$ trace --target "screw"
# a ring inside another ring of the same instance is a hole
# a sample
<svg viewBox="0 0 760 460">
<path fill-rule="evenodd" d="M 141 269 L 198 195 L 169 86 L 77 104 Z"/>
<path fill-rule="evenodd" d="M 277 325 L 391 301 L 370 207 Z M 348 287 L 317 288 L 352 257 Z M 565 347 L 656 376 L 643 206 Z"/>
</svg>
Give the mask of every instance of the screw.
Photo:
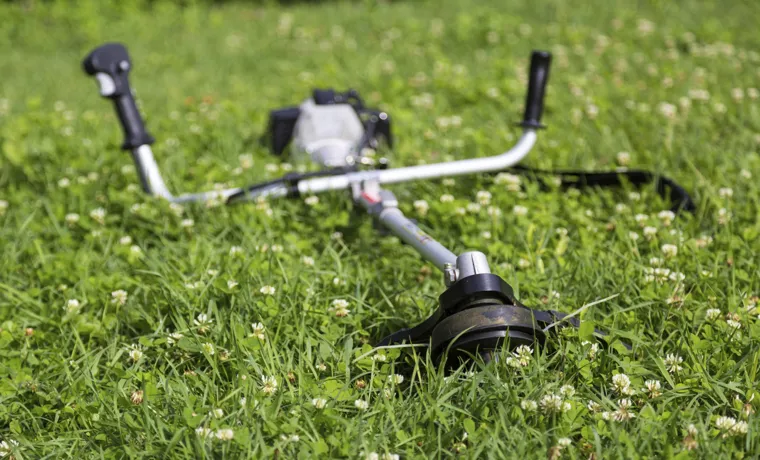
<svg viewBox="0 0 760 460">
<path fill-rule="evenodd" d="M 454 284 L 457 280 L 457 271 L 450 262 L 449 263 L 444 264 L 444 282 L 445 286 L 449 287 Z"/>
</svg>

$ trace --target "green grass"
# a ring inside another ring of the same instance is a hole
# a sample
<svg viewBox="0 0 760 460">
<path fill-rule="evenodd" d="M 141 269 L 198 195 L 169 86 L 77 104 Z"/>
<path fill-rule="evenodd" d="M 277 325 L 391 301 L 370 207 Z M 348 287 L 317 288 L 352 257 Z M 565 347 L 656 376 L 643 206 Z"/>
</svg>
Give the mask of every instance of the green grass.
<svg viewBox="0 0 760 460">
<path fill-rule="evenodd" d="M 15 458 L 232 457 L 359 457 L 373 452 L 411 458 L 440 457 L 689 458 L 748 458 L 758 456 L 760 325 L 751 297 L 758 295 L 760 127 L 757 93 L 760 38 L 755 34 L 758 2 L 595 2 L 471 0 L 254 7 L 245 5 L 175 7 L 170 4 L 97 6 L 100 2 L 0 4 L 0 200 L 7 202 L 0 224 L 0 442 L 16 441 Z M 396 348 L 375 352 L 386 360 L 372 360 L 371 343 L 395 329 L 418 322 L 433 310 L 443 285 L 440 275 L 395 238 L 379 236 L 346 193 L 324 194 L 314 207 L 298 201 L 270 202 L 271 216 L 254 205 L 223 207 L 186 206 L 181 216 L 166 203 L 141 194 L 128 154 L 118 150 L 122 138 L 112 109 L 79 67 L 85 54 L 105 40 L 127 43 L 135 66 L 131 77 L 156 144 L 153 149 L 174 191 L 246 184 L 283 174 L 264 165 L 280 163 L 257 144 L 270 108 L 297 103 L 314 87 L 355 88 L 394 117 L 398 146 L 391 156 L 394 165 L 491 155 L 514 142 L 525 90 L 523 79 L 531 48 L 551 49 L 555 55 L 544 121 L 549 125 L 525 164 L 546 168 L 613 169 L 618 152 L 630 152 L 630 166 L 661 171 L 686 186 L 697 199 L 698 211 L 666 225 L 656 215 L 669 206 L 647 187 L 636 202 L 628 190 L 563 193 L 524 179 L 518 193 L 486 176 L 392 187 L 410 215 L 415 200 L 426 199 L 430 208 L 419 224 L 453 250 L 480 249 L 526 305 L 569 312 L 600 299 L 616 296 L 585 311 L 582 318 L 634 345 L 629 353 L 618 344 L 591 357 L 578 331 L 566 331 L 517 370 L 503 362 L 446 377 L 426 357 Z M 563 384 L 575 387 L 568 412 L 528 411 L 520 403 L 558 394 Z M 612 376 L 623 372 L 632 382 L 630 421 L 604 420 L 603 412 L 621 414 Z M 457 215 L 482 189 L 490 192 L 497 217 L 482 211 Z M 654 256 L 684 281 L 647 282 Z M 726 433 L 715 426 L 720 415 L 747 422 L 747 433 Z M 233 429 L 233 440 L 203 439 L 196 429 Z M 348 301 L 349 316 L 338 319 L 329 309 L 336 299 Z M 660 380 L 662 395 L 652 398 L 643 388 L 647 380 Z M 266 395 L 261 376 L 275 377 L 277 392 Z M 667 369 L 667 354 L 682 356 L 681 370 Z M 254 321 L 265 325 L 264 340 L 251 336 Z M 442 126 L 441 117 L 461 116 L 461 126 Z M 677 245 L 677 256 L 664 259 L 661 246 Z M 673 119 L 662 115 L 663 102 L 677 107 Z M 200 313 L 213 321 L 205 328 L 193 323 Z M 111 301 L 117 290 L 127 291 L 125 304 Z M 90 216 L 98 207 L 106 211 L 103 224 Z M 242 169 L 240 155 L 250 155 L 254 167 Z M 643 237 L 643 225 L 657 229 L 651 239 Z M 528 208 L 525 217 L 513 214 L 515 204 Z M 719 309 L 719 318 L 707 320 L 707 309 Z M 131 347 L 140 347 L 140 360 L 130 359 Z M 388 383 L 393 373 L 405 376 L 400 384 Z M 316 397 L 327 400 L 324 410 L 313 406 Z M 354 407 L 357 399 L 369 402 L 366 411 Z M 262 286 L 273 286 L 275 295 L 262 295 Z M 570 446 L 556 449 L 560 438 L 569 438 Z M 73 298 L 80 308 L 64 311 Z M 742 326 L 733 332 L 727 318 Z M 438 200 L 448 192 L 455 202 Z"/>
</svg>

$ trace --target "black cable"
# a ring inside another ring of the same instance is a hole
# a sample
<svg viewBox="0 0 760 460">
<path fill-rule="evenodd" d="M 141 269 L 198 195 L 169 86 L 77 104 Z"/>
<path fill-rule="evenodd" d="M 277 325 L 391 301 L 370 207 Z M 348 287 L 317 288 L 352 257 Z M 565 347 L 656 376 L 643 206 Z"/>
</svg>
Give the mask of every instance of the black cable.
<svg viewBox="0 0 760 460">
<path fill-rule="evenodd" d="M 521 175 L 552 175 L 561 178 L 561 186 L 565 188 L 606 187 L 618 187 L 624 184 L 623 178 L 636 187 L 655 182 L 657 193 L 664 198 L 672 202 L 671 211 L 677 213 L 682 210 L 692 213 L 696 211 L 695 203 L 687 191 L 681 186 L 671 179 L 648 171 L 638 170 L 627 170 L 604 172 L 593 172 L 562 170 L 555 171 L 538 169 L 522 166 L 515 166 L 509 169 Z"/>
</svg>

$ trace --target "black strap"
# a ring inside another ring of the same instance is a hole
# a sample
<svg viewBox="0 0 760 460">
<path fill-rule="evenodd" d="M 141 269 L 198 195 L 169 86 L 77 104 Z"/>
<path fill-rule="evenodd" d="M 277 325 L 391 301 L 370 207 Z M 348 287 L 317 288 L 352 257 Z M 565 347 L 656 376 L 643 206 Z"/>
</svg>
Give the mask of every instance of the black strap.
<svg viewBox="0 0 760 460">
<path fill-rule="evenodd" d="M 675 214 L 682 210 L 693 213 L 696 211 L 696 206 L 692 198 L 684 188 L 671 179 L 648 171 L 638 170 L 625 170 L 606 172 L 592 172 L 561 170 L 555 171 L 538 169 L 522 166 L 516 166 L 509 169 L 521 175 L 552 175 L 560 178 L 562 188 L 606 187 L 620 187 L 626 182 L 638 187 L 655 182 L 657 193 L 672 203 L 671 209 Z"/>
</svg>

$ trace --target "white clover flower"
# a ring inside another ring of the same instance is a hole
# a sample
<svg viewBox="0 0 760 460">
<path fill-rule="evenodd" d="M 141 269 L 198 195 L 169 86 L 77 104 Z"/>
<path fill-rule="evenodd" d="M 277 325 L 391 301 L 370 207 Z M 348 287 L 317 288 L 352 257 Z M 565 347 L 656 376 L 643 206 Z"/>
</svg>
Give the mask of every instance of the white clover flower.
<svg viewBox="0 0 760 460">
<path fill-rule="evenodd" d="M 172 333 L 171 332 L 167 338 L 167 342 L 169 345 L 173 345 L 185 336 L 181 333 L 175 332 Z"/>
<path fill-rule="evenodd" d="M 220 429 L 216 431 L 215 435 L 217 439 L 225 441 L 228 441 L 234 438 L 234 432 L 232 429 L 228 428 L 223 428 L 225 429 Z"/>
<path fill-rule="evenodd" d="M 142 249 L 137 245 L 132 245 L 130 248 L 130 253 L 131 253 L 138 256 L 142 254 Z"/>
<path fill-rule="evenodd" d="M 745 169 L 742 169 L 740 172 L 740 176 L 745 179 L 750 179 L 752 178 L 752 174 L 749 170 Z"/>
<path fill-rule="evenodd" d="M 736 330 L 740 329 L 742 326 L 740 322 L 732 319 L 728 319 L 727 321 L 726 319 L 726 323 L 729 327 L 730 328 Z"/>
<path fill-rule="evenodd" d="M 513 207 L 513 214 L 517 216 L 523 216 L 527 215 L 528 211 L 527 207 L 519 205 L 517 205 Z"/>
<path fill-rule="evenodd" d="M 543 411 L 547 413 L 555 413 L 564 412 L 570 409 L 572 407 L 566 407 L 570 404 L 563 401 L 561 396 L 554 394 L 547 394 L 541 398 L 539 404 Z"/>
<path fill-rule="evenodd" d="M 492 217 L 497 217 L 502 215 L 502 212 L 500 208 L 493 206 L 489 206 L 487 209 L 487 214 Z"/>
<path fill-rule="evenodd" d="M 196 282 L 191 282 L 185 283 L 185 288 L 189 290 L 193 290 L 197 289 L 201 286 L 201 282 L 199 281 L 194 281 Z"/>
<path fill-rule="evenodd" d="M 640 193 L 638 192 L 630 192 L 628 195 L 629 200 L 634 201 L 640 201 L 641 197 Z"/>
<path fill-rule="evenodd" d="M 302 264 L 306 266 L 314 266 L 315 264 L 315 259 L 309 256 L 303 256 L 301 259 Z"/>
<path fill-rule="evenodd" d="M 466 209 L 462 207 L 457 207 L 455 210 L 455 214 L 460 216 L 464 216 L 467 212 L 467 209 Z"/>
<path fill-rule="evenodd" d="M 346 308 L 349 306 L 349 302 L 347 300 L 343 299 L 336 299 L 332 301 L 332 306 L 335 308 Z"/>
<path fill-rule="evenodd" d="M 495 178 L 495 184 L 506 185 L 507 190 L 515 192 L 520 191 L 521 181 L 520 176 L 508 173 L 499 173 Z"/>
<path fill-rule="evenodd" d="M 331 239 L 335 241 L 337 241 L 342 240 L 343 236 L 342 232 L 336 231 L 331 234 Z"/>
<path fill-rule="evenodd" d="M 277 380 L 272 376 L 262 376 L 262 392 L 266 395 L 270 396 L 277 392 L 278 385 Z"/>
<path fill-rule="evenodd" d="M 300 441 L 300 436 L 296 434 L 287 435 L 283 434 L 280 437 L 281 440 L 287 442 L 296 442 Z"/>
<path fill-rule="evenodd" d="M 626 398 L 627 399 L 620 399 L 618 402 L 618 409 L 612 413 L 612 419 L 616 421 L 621 422 L 635 418 L 635 414 L 634 414 L 628 410 L 633 406 L 631 400 Z"/>
<path fill-rule="evenodd" d="M 529 260 L 522 258 L 521 257 L 518 261 L 518 265 L 521 269 L 525 269 L 529 268 L 532 264 Z"/>
<path fill-rule="evenodd" d="M 171 203 L 169 206 L 170 211 L 180 218 L 184 212 L 184 208 L 181 204 L 177 203 Z"/>
<path fill-rule="evenodd" d="M 131 362 L 136 362 L 140 360 L 143 356 L 143 353 L 137 345 L 132 345 L 127 349 L 128 353 L 128 357 L 133 361 Z"/>
<path fill-rule="evenodd" d="M 617 153 L 616 158 L 617 163 L 622 166 L 627 166 L 630 162 L 630 156 L 629 152 L 624 151 L 620 151 L 622 152 Z"/>
<path fill-rule="evenodd" d="M 586 406 L 589 411 L 593 413 L 599 412 L 601 409 L 601 405 L 595 401 L 591 400 L 590 399 Z"/>
<path fill-rule="evenodd" d="M 304 199 L 305 204 L 309 205 L 310 206 L 316 206 L 319 202 L 319 198 L 315 194 Z"/>
<path fill-rule="evenodd" d="M 617 203 L 615 206 L 615 211 L 620 214 L 621 214 L 627 211 L 628 210 L 628 206 L 622 203 Z"/>
<path fill-rule="evenodd" d="M 233 289 L 239 285 L 239 284 L 236 280 L 232 279 L 228 279 L 230 280 L 227 280 L 227 285 L 228 289 Z"/>
<path fill-rule="evenodd" d="M 388 382 L 391 384 L 397 385 L 403 383 L 404 379 L 404 376 L 399 374 L 393 374 L 388 376 Z"/>
<path fill-rule="evenodd" d="M 600 348 L 599 344 L 595 342 L 593 343 L 592 343 L 588 341 L 583 341 L 581 345 L 585 346 L 588 345 L 589 347 L 587 354 L 589 360 L 593 361 L 596 357 L 597 353 L 599 352 Z"/>
<path fill-rule="evenodd" d="M 208 438 L 212 436 L 214 434 L 212 430 L 206 427 L 197 427 L 195 431 L 196 435 L 202 438 Z"/>
<path fill-rule="evenodd" d="M 640 235 L 636 232 L 631 231 L 631 232 L 628 233 L 628 237 L 633 241 L 637 241 L 640 237 Z"/>
<path fill-rule="evenodd" d="M 714 321 L 718 319 L 721 315 L 721 310 L 716 308 L 711 308 L 706 311 L 706 320 L 709 321 Z"/>
<path fill-rule="evenodd" d="M 492 198 L 492 194 L 491 193 L 487 191 L 482 190 L 477 192 L 476 197 L 478 203 L 485 206 L 486 205 L 490 204 L 491 198 Z"/>
<path fill-rule="evenodd" d="M 492 235 L 490 231 L 485 231 L 481 232 L 481 237 L 484 239 L 491 239 L 492 237 Z"/>
<path fill-rule="evenodd" d="M 97 208 L 93 210 L 92 210 L 89 215 L 94 220 L 100 224 L 104 224 L 105 222 L 106 211 L 102 208 Z"/>
<path fill-rule="evenodd" d="M 748 430 L 748 424 L 743 421 L 737 421 L 734 417 L 722 416 L 716 419 L 715 424 L 716 428 L 724 432 L 722 437 L 726 438 L 730 436 L 735 436 L 739 435 L 746 434 Z"/>
<path fill-rule="evenodd" d="M 559 391 L 560 395 L 561 395 L 566 398 L 570 398 L 575 395 L 576 390 L 575 389 L 572 385 L 567 384 L 560 387 Z"/>
<path fill-rule="evenodd" d="M 538 407 L 538 403 L 534 400 L 526 399 L 527 400 L 522 400 L 520 405 L 523 410 L 529 412 L 534 412 L 536 411 Z"/>
<path fill-rule="evenodd" d="M 271 251 L 275 253 L 282 252 L 283 250 L 283 246 L 279 244 L 273 244 L 271 247 Z"/>
<path fill-rule="evenodd" d="M 368 401 L 360 399 L 358 399 L 354 401 L 354 406 L 359 410 L 367 410 L 369 406 L 369 405 Z"/>
<path fill-rule="evenodd" d="M 345 281 L 338 277 L 334 277 L 332 281 L 334 286 L 338 286 L 345 285 L 346 283 Z"/>
<path fill-rule="evenodd" d="M 111 293 L 111 303 L 119 305 L 125 305 L 127 301 L 128 297 L 128 293 L 124 290 L 116 290 Z"/>
<path fill-rule="evenodd" d="M 429 209 L 429 204 L 424 200 L 416 200 L 413 204 L 414 207 L 417 212 L 418 213 L 423 216 L 426 215 Z"/>
<path fill-rule="evenodd" d="M 209 416 L 220 419 L 221 418 L 224 416 L 224 412 L 223 409 L 219 408 L 216 408 L 209 412 Z"/>
<path fill-rule="evenodd" d="M 663 260 L 661 258 L 655 257 L 651 257 L 649 261 L 649 264 L 654 267 L 657 267 L 662 265 L 663 264 Z"/>
<path fill-rule="evenodd" d="M 612 386 L 615 391 L 620 394 L 627 394 L 630 388 L 631 382 L 628 376 L 625 374 L 620 373 L 613 376 L 612 379 Z"/>
<path fill-rule="evenodd" d="M 728 199 L 733 197 L 733 189 L 726 187 L 719 189 L 719 196 L 722 198 Z"/>
<path fill-rule="evenodd" d="M 661 384 L 659 380 L 646 380 L 645 383 L 646 390 L 649 394 L 649 398 L 655 398 L 661 395 Z"/>
<path fill-rule="evenodd" d="M 666 244 L 662 245 L 661 250 L 663 254 L 666 258 L 671 258 L 676 256 L 678 252 L 678 250 L 677 246 L 670 244 Z"/>
<path fill-rule="evenodd" d="M 514 352 L 512 353 L 519 363 L 522 368 L 528 366 L 532 358 L 533 349 L 525 345 L 521 345 L 516 348 Z"/>
<path fill-rule="evenodd" d="M 637 214 L 634 216 L 634 220 L 638 223 L 640 227 L 644 227 L 646 222 L 649 220 L 649 216 L 645 214 Z"/>
<path fill-rule="evenodd" d="M 562 437 L 564 438 L 559 438 L 557 441 L 557 445 L 560 447 L 564 448 L 569 446 L 572 444 L 572 440 L 570 438 Z"/>
<path fill-rule="evenodd" d="M 663 102 L 658 105 L 659 112 L 666 118 L 673 119 L 676 117 L 677 111 L 677 107 L 673 104 Z"/>
<path fill-rule="evenodd" d="M 722 225 L 726 225 L 731 219 L 732 215 L 731 212 L 724 208 L 722 208 L 718 210 L 718 223 Z"/>
<path fill-rule="evenodd" d="M 80 302 L 76 299 L 68 299 L 64 307 L 65 312 L 70 314 L 79 311 L 80 307 Z"/>
<path fill-rule="evenodd" d="M 190 228 L 194 226 L 194 220 L 192 219 L 184 219 L 180 222 L 180 226 L 183 228 Z"/>
<path fill-rule="evenodd" d="M 260 340 L 265 340 L 265 327 L 262 323 L 258 322 L 255 322 L 251 324 L 251 326 L 253 331 L 251 336 L 255 337 Z"/>
<path fill-rule="evenodd" d="M 261 294 L 268 295 L 274 295 L 276 291 L 275 287 L 268 285 L 261 287 L 259 291 Z"/>
<path fill-rule="evenodd" d="M 445 203 L 453 202 L 454 200 L 454 196 L 450 194 L 445 194 L 440 196 L 440 202 Z"/>
<path fill-rule="evenodd" d="M 345 317 L 349 315 L 350 313 L 350 309 L 338 307 L 334 309 L 334 313 L 336 317 Z"/>
<path fill-rule="evenodd" d="M 79 214 L 73 213 L 69 213 L 65 215 L 65 221 L 68 225 L 72 226 L 79 222 L 80 218 Z"/>
<path fill-rule="evenodd" d="M 687 428 L 687 434 L 692 437 L 695 438 L 697 437 L 699 433 L 698 430 L 694 424 L 690 424 Z"/>
<path fill-rule="evenodd" d="M 199 332 L 204 333 L 208 330 L 211 324 L 213 324 L 213 319 L 209 318 L 207 314 L 203 313 L 199 313 L 194 321 L 193 320 L 194 325 L 198 328 Z"/>
<path fill-rule="evenodd" d="M 555 229 L 555 232 L 558 236 L 563 237 L 564 237 L 568 235 L 568 230 L 565 228 L 563 227 L 559 227 Z"/>
<path fill-rule="evenodd" d="M 374 361 L 384 362 L 387 361 L 387 357 L 385 354 L 381 354 L 380 353 L 372 355 L 371 359 Z"/>
<path fill-rule="evenodd" d="M 327 404 L 327 400 L 324 398 L 315 398 L 311 400 L 312 405 L 316 408 L 321 410 L 325 408 Z"/>
<path fill-rule="evenodd" d="M 658 213 L 658 217 L 662 222 L 664 226 L 669 226 L 675 218 L 675 213 L 669 210 L 663 210 Z"/>
<path fill-rule="evenodd" d="M 468 203 L 466 206 L 466 211 L 474 214 L 480 212 L 482 208 L 480 204 L 476 203 Z"/>
<path fill-rule="evenodd" d="M 128 236 L 124 236 L 119 239 L 119 244 L 124 245 L 129 245 L 132 243 L 132 239 L 131 237 L 127 235 Z"/>
<path fill-rule="evenodd" d="M 229 251 L 229 255 L 231 256 L 235 256 L 241 254 L 242 254 L 243 251 L 241 247 L 239 246 L 232 246 Z"/>
<path fill-rule="evenodd" d="M 667 369 L 670 374 L 680 372 L 684 368 L 679 364 L 683 363 L 683 358 L 678 355 L 672 353 L 668 353 L 664 359 L 664 363 Z"/>
<path fill-rule="evenodd" d="M 204 352 L 212 357 L 215 353 L 215 349 L 213 344 L 208 342 L 204 342 L 201 347 Z"/>
<path fill-rule="evenodd" d="M 644 235 L 647 240 L 652 240 L 656 235 L 658 230 L 655 227 L 648 226 L 644 227 L 643 232 Z"/>
<path fill-rule="evenodd" d="M 59 179 L 57 183 L 58 187 L 60 188 L 64 188 L 64 189 L 69 187 L 71 183 L 70 179 L 64 177 L 60 179 Z"/>
</svg>

